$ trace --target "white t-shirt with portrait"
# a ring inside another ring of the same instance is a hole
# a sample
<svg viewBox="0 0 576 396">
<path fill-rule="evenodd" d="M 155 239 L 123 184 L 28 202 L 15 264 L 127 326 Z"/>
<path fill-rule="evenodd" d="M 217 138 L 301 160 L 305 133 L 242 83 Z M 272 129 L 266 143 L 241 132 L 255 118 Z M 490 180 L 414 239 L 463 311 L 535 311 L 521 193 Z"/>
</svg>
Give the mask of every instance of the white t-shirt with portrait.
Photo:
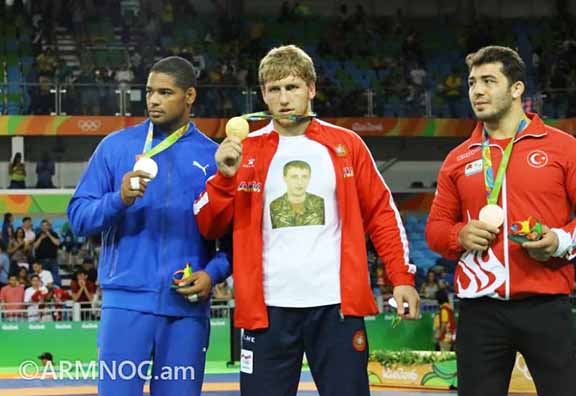
<svg viewBox="0 0 576 396">
<path fill-rule="evenodd" d="M 305 136 L 288 137 L 280 136 L 279 146 L 269 168 L 264 191 L 263 236 L 263 261 L 265 301 L 267 306 L 286 307 L 313 307 L 341 303 L 340 286 L 341 228 L 336 195 L 336 180 L 334 167 L 327 148 Z"/>
</svg>

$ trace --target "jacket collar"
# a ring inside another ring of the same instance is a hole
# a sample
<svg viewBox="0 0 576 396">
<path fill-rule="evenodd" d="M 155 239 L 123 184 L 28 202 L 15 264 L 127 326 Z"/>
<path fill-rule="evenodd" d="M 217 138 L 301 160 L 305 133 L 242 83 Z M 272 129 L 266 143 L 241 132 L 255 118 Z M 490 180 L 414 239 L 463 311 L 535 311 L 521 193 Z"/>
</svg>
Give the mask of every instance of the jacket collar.
<svg viewBox="0 0 576 396">
<path fill-rule="evenodd" d="M 304 132 L 304 135 L 311 138 L 315 135 L 321 130 L 321 126 L 319 122 L 314 118 L 313 118 L 309 124 Z M 273 121 L 271 120 L 268 124 L 259 130 L 258 132 L 252 133 L 248 136 L 256 136 L 264 134 L 271 133 L 276 134 L 279 138 L 280 134 L 275 130 Z"/>
<path fill-rule="evenodd" d="M 195 123 L 191 121 L 189 121 L 187 130 L 182 137 L 192 135 L 195 131 L 196 133 L 197 129 Z M 160 130 L 160 129 L 153 125 L 154 130 L 153 135 L 154 137 L 159 138 L 164 138 L 170 135 L 173 131 L 169 133 L 165 133 Z M 152 123 L 153 122 L 149 119 L 145 121 L 146 131 L 148 131 L 148 129 Z"/>
<path fill-rule="evenodd" d="M 527 128 L 526 128 L 515 136 L 515 143 L 522 139 L 529 138 L 541 138 L 547 135 L 544 122 L 541 119 L 536 113 L 529 113 L 525 113 L 531 121 Z M 483 129 L 484 125 L 482 121 L 478 121 L 471 135 L 469 143 L 467 148 L 471 148 L 482 145 L 483 133 Z"/>
</svg>

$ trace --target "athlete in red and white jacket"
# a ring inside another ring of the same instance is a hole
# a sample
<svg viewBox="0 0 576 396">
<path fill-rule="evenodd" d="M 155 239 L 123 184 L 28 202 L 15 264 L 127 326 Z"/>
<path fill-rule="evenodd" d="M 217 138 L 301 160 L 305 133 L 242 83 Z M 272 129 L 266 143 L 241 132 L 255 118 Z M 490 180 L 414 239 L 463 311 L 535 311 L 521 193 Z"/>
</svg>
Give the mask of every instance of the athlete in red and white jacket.
<svg viewBox="0 0 576 396">
<path fill-rule="evenodd" d="M 358 316 L 374 315 L 378 312 L 370 287 L 365 244 L 365 233 L 369 234 L 386 267 L 386 271 L 394 286 L 414 284 L 415 265 L 409 263 L 408 240 L 390 191 L 376 167 L 370 152 L 360 137 L 352 131 L 315 119 L 310 122 L 305 132 L 305 136 L 325 146 L 328 150 L 335 169 L 338 207 L 341 223 L 341 265 L 340 275 L 341 307 L 343 315 Z M 218 238 L 233 228 L 234 252 L 233 266 L 236 306 L 236 326 L 248 329 L 268 328 L 268 320 L 264 298 L 262 258 L 263 243 L 262 238 L 263 196 L 268 169 L 278 145 L 279 135 L 271 123 L 264 128 L 249 135 L 242 145 L 242 161 L 238 172 L 232 177 L 228 177 L 219 172 L 208 181 L 204 195 L 199 198 L 195 206 L 195 212 L 201 233 L 208 238 Z"/>
<path fill-rule="evenodd" d="M 576 200 L 576 142 L 573 136 L 555 128 L 545 125 L 536 114 L 527 114 L 531 121 L 526 129 L 517 134 L 498 202 L 505 212 L 504 223 L 488 251 L 483 253 L 465 252 L 458 240 L 459 233 L 469 220 L 478 219 L 479 211 L 487 204 L 482 167 L 482 145 L 483 123 L 479 121 L 470 138 L 450 152 L 439 173 L 437 193 L 428 220 L 426 235 L 430 248 L 448 258 L 459 259 L 455 275 L 455 290 L 460 298 L 474 298 L 484 296 L 506 299 L 514 299 L 539 294 L 570 294 L 574 284 L 574 267 L 567 260 L 575 235 L 576 221 L 572 220 L 572 209 Z M 539 220 L 557 234 L 559 242 L 557 252 L 547 262 L 543 263 L 532 258 L 526 248 L 508 239 L 511 222 L 526 220 L 530 216 Z M 491 140 L 493 169 L 498 170 L 504 149 L 509 140 Z"/>
</svg>

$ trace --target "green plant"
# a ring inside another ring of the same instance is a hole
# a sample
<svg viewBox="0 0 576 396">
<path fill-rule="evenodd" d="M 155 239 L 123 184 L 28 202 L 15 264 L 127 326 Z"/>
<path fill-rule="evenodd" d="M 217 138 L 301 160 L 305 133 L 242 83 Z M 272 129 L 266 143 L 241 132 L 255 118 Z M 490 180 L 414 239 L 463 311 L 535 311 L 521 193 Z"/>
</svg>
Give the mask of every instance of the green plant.
<svg viewBox="0 0 576 396">
<path fill-rule="evenodd" d="M 454 352 L 420 352 L 404 350 L 401 351 L 375 351 L 369 355 L 369 361 L 374 361 L 379 363 L 386 367 L 391 367 L 397 365 L 407 366 L 421 364 L 432 364 L 456 359 Z"/>
</svg>

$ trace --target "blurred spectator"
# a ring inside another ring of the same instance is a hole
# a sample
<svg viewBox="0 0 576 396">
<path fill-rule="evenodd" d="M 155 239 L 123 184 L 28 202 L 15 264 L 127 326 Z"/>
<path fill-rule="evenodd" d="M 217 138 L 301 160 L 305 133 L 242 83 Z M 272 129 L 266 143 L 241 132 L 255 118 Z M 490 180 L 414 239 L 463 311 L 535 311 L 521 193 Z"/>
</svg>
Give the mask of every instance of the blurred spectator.
<svg viewBox="0 0 576 396">
<path fill-rule="evenodd" d="M 134 74 L 129 64 L 125 62 L 125 64 L 118 68 L 114 74 L 114 80 L 119 84 L 121 88 L 127 89 L 134 80 Z"/>
<path fill-rule="evenodd" d="M 30 279 L 31 286 L 25 290 L 24 301 L 27 305 L 28 321 L 31 322 L 38 321 L 41 319 L 40 312 L 40 305 L 43 301 L 43 298 L 48 292 L 47 288 L 41 285 L 41 281 L 38 275 L 32 275 Z"/>
<path fill-rule="evenodd" d="M 174 21 L 174 9 L 171 1 L 169 0 L 164 0 L 163 5 L 161 17 L 162 22 L 166 28 L 167 27 L 172 26 Z"/>
<path fill-rule="evenodd" d="M 448 117 L 456 118 L 460 115 L 459 111 L 458 106 L 462 99 L 464 87 L 463 80 L 459 75 L 457 67 L 453 67 L 450 74 L 446 78 L 443 82 L 440 88 L 441 93 L 447 105 L 448 109 Z"/>
<path fill-rule="evenodd" d="M 9 257 L 7 253 L 7 248 L 4 242 L 0 240 L 0 289 L 8 283 L 8 277 L 10 270 L 10 261 Z"/>
<path fill-rule="evenodd" d="M 213 299 L 216 300 L 223 300 L 227 301 L 233 299 L 233 296 L 232 291 L 226 281 L 225 281 L 218 284 L 214 287 L 213 295 Z"/>
<path fill-rule="evenodd" d="M 437 343 L 437 350 L 444 351 L 449 351 L 453 350 L 453 346 L 456 338 L 456 323 L 453 309 L 450 303 L 446 290 L 440 290 L 436 292 L 435 297 L 438 300 L 439 310 L 435 315 L 433 320 L 434 332 L 434 337 Z"/>
<path fill-rule="evenodd" d="M 101 108 L 99 98 L 98 90 L 96 86 L 96 82 L 95 71 L 89 66 L 82 64 L 80 69 L 80 73 L 75 82 L 77 86 L 80 102 L 80 114 L 87 115 L 97 115 L 101 114 Z"/>
<path fill-rule="evenodd" d="M 432 271 L 428 271 L 426 279 L 423 283 L 420 289 L 420 294 L 422 298 L 429 299 L 436 299 L 436 292 L 440 289 L 436 280 L 436 274 Z"/>
<path fill-rule="evenodd" d="M 0 303 L 8 305 L 2 306 L 3 316 L 2 321 L 17 321 L 19 317 L 23 316 L 23 312 L 12 312 L 15 311 L 20 311 L 24 310 L 24 298 L 25 288 L 18 283 L 17 275 L 11 274 L 8 280 L 8 284 L 0 289 Z"/>
<path fill-rule="evenodd" d="M 51 157 L 49 152 L 44 152 L 42 155 L 42 159 L 37 163 L 36 167 L 37 181 L 36 188 L 54 188 L 52 177 L 55 173 L 55 166 L 54 162 Z"/>
<path fill-rule="evenodd" d="M 91 303 L 91 307 L 93 311 L 95 320 L 99 320 L 100 318 L 101 309 L 102 305 L 102 291 L 100 287 L 96 286 L 96 292 L 95 292 Z"/>
<path fill-rule="evenodd" d="M 424 67 L 423 63 L 416 63 L 409 71 L 409 87 L 408 85 L 409 93 L 408 97 L 406 100 L 408 103 L 413 102 L 419 105 L 423 105 L 425 99 L 424 95 L 426 90 L 426 84 L 427 72 Z"/>
<path fill-rule="evenodd" d="M 76 260 L 80 250 L 81 244 L 77 238 L 74 234 L 69 222 L 67 220 L 62 227 L 61 232 L 62 240 L 62 244 L 64 251 L 64 264 L 73 272 L 73 267 L 77 264 Z"/>
<path fill-rule="evenodd" d="M 377 276 L 376 283 L 380 294 L 383 298 L 385 300 L 392 296 L 393 288 L 392 283 L 388 277 L 386 272 L 381 262 L 379 260 L 379 265 L 376 270 Z"/>
<path fill-rule="evenodd" d="M 73 33 L 77 42 L 82 45 L 88 43 L 88 33 L 86 27 L 87 26 L 86 19 L 86 14 L 84 5 L 82 1 L 72 1 L 70 5 L 72 7 L 71 12 L 71 17 L 72 27 Z"/>
<path fill-rule="evenodd" d="M 57 257 L 59 247 L 61 242 L 58 236 L 51 228 L 51 223 L 46 219 L 41 222 L 41 229 L 38 234 L 34 243 L 35 255 L 36 260 L 40 261 L 45 269 L 52 273 L 54 279 L 54 283 L 60 286 L 61 282 Z"/>
<path fill-rule="evenodd" d="M 25 166 L 22 160 L 22 154 L 18 151 L 14 156 L 12 161 L 9 167 L 9 172 L 10 182 L 9 189 L 22 189 L 26 188 L 25 184 L 26 174 Z"/>
<path fill-rule="evenodd" d="M 36 57 L 36 61 L 38 69 L 39 75 L 44 75 L 49 77 L 53 77 L 55 73 L 56 69 L 58 65 L 58 60 L 56 55 L 54 52 L 53 48 L 50 47 L 45 50 L 47 51 L 42 52 Z"/>
<path fill-rule="evenodd" d="M 51 284 L 47 286 L 47 292 L 44 297 L 45 309 L 43 313 L 47 318 L 43 320 L 47 320 L 51 319 L 55 321 L 60 321 L 64 318 L 63 311 L 63 306 L 66 301 L 70 299 L 69 293 L 65 290 Z"/>
<path fill-rule="evenodd" d="M 2 239 L 6 245 L 8 244 L 11 238 L 13 238 L 14 234 L 13 223 L 13 217 L 12 213 L 8 212 L 3 215 L 5 216 L 4 217 L 2 227 Z"/>
<path fill-rule="evenodd" d="M 17 272 L 18 284 L 23 286 L 25 289 L 29 287 L 31 285 L 29 277 L 29 272 L 27 268 L 22 266 L 23 267 L 18 267 L 18 268 Z"/>
<path fill-rule="evenodd" d="M 148 43 L 153 46 L 157 44 L 160 33 L 160 25 L 158 20 L 158 16 L 150 15 L 147 23 L 144 28 L 144 30 Z"/>
<path fill-rule="evenodd" d="M 96 283 L 98 274 L 94 264 L 94 259 L 90 257 L 85 257 L 82 264 L 82 268 L 86 274 L 88 280 L 94 283 Z"/>
<path fill-rule="evenodd" d="M 89 312 L 86 311 L 86 309 L 91 308 L 92 301 L 95 293 L 96 293 L 96 286 L 93 281 L 88 280 L 88 277 L 86 273 L 83 269 L 79 269 L 76 274 L 76 279 L 72 281 L 70 287 L 72 295 L 72 298 L 74 302 L 80 303 L 82 310 L 81 316 L 82 320 L 86 320 L 92 317 Z"/>
<path fill-rule="evenodd" d="M 25 233 L 25 239 L 28 243 L 32 243 L 35 241 L 36 235 L 32 227 L 32 221 L 30 217 L 27 216 L 23 218 L 22 223 L 22 227 Z"/>
<path fill-rule="evenodd" d="M 77 272 L 74 280 L 72 280 L 70 288 L 72 293 L 72 297 L 75 302 L 88 302 L 92 301 L 93 295 L 96 291 L 96 287 L 94 282 L 90 281 L 86 272 L 84 269 L 79 269 Z"/>
<path fill-rule="evenodd" d="M 283 1 L 281 5 L 280 12 L 278 19 L 279 24 L 280 23 L 293 21 L 294 17 L 294 8 L 293 1 Z"/>
<path fill-rule="evenodd" d="M 436 277 L 439 288 L 446 288 L 449 292 L 453 285 L 453 273 L 449 273 L 443 265 L 435 265 L 434 268 L 434 272 L 436 273 Z"/>
<path fill-rule="evenodd" d="M 567 95 L 566 88 L 569 87 L 571 78 L 572 70 L 570 65 L 566 60 L 559 58 L 552 66 L 547 86 L 547 93 L 549 97 L 548 101 L 550 105 L 549 107 L 553 113 L 549 114 L 545 116 L 556 118 L 565 118 L 567 114 L 568 100 L 569 95 Z"/>
<path fill-rule="evenodd" d="M 125 110 L 129 115 L 131 111 L 130 109 L 131 105 L 130 95 L 126 95 L 126 93 L 129 93 L 130 87 L 134 80 L 135 76 L 129 63 L 125 63 L 114 72 L 114 81 L 118 84 L 118 88 L 123 92 L 125 103 Z M 121 110 L 121 96 L 118 99 L 118 104 L 117 108 Z"/>
<path fill-rule="evenodd" d="M 50 271 L 43 269 L 42 263 L 36 260 L 35 260 L 32 265 L 32 275 L 36 275 L 39 276 L 40 280 L 41 280 L 42 286 L 50 287 L 53 285 L 54 281 L 53 277 Z"/>
<path fill-rule="evenodd" d="M 402 50 L 404 59 L 407 65 L 413 63 L 422 64 L 424 61 L 423 57 L 422 44 L 419 36 L 417 32 L 413 30 L 411 30 L 406 37 L 402 45 Z"/>
<path fill-rule="evenodd" d="M 197 80 L 203 79 L 205 74 L 206 65 L 206 61 L 205 56 L 201 53 L 192 48 L 190 52 L 190 57 L 191 57 L 190 61 L 192 64 L 194 68 L 195 73 Z"/>
<path fill-rule="evenodd" d="M 115 114 L 118 110 L 115 91 L 115 87 L 113 85 L 113 71 L 109 68 L 105 66 L 95 70 L 95 77 L 98 93 L 98 100 L 100 104 L 102 113 L 97 115 Z"/>
<path fill-rule="evenodd" d="M 74 79 L 74 68 L 69 65 L 64 59 L 58 59 L 58 67 L 54 76 L 54 81 L 60 84 L 68 85 L 71 84 Z"/>
<path fill-rule="evenodd" d="M 32 245 L 26 241 L 25 236 L 24 228 L 18 227 L 15 232 L 14 238 L 11 239 L 7 250 L 10 257 L 11 262 L 16 264 L 18 266 L 22 264 L 28 265 L 30 257 L 32 253 Z"/>
<path fill-rule="evenodd" d="M 35 85 L 31 88 L 31 99 L 30 108 L 32 114 L 39 114 L 43 115 L 50 114 L 54 111 L 53 99 L 54 100 L 53 94 L 50 92 L 53 87 L 53 77 L 42 74 L 36 77 Z"/>
<path fill-rule="evenodd" d="M 533 49 L 531 59 L 531 64 L 535 79 L 537 83 L 537 88 L 539 89 L 543 88 L 541 82 L 542 84 L 542 76 L 544 75 L 545 71 L 544 65 L 542 61 L 542 57 L 543 53 L 542 48 L 533 44 L 532 45 Z"/>
<path fill-rule="evenodd" d="M 350 21 L 351 16 L 349 12 L 348 5 L 345 3 L 341 3 L 338 10 L 337 21 L 337 25 L 340 30 L 344 32 L 345 32 L 350 29 L 350 27 L 351 19 Z"/>
</svg>

